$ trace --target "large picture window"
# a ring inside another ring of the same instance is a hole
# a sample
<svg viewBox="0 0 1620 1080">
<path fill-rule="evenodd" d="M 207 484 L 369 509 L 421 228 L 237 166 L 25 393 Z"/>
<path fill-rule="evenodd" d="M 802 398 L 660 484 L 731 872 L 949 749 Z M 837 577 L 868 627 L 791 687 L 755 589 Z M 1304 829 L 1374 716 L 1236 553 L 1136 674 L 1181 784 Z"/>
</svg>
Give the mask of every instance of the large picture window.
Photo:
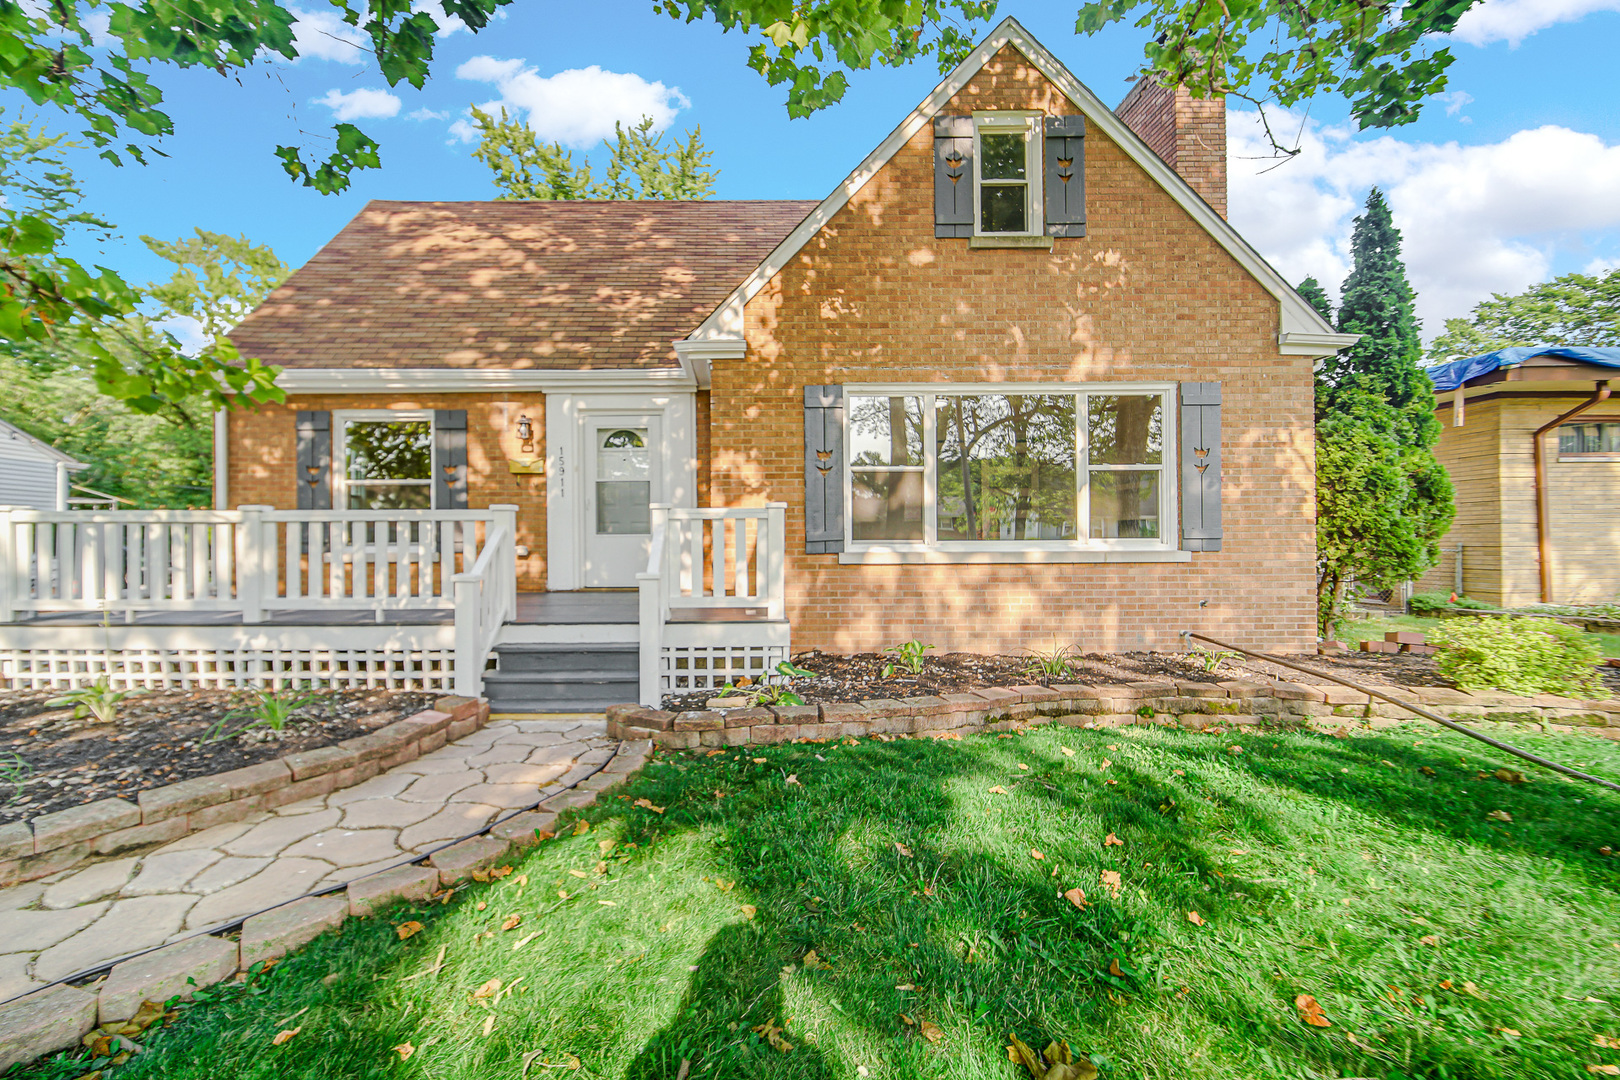
<svg viewBox="0 0 1620 1080">
<path fill-rule="evenodd" d="M 431 509 L 433 500 L 432 465 L 433 434 L 431 413 L 363 412 L 337 415 L 342 489 L 340 507 L 353 510 Z"/>
<path fill-rule="evenodd" d="M 961 389 L 848 389 L 847 420 L 849 523 L 851 549 L 1048 550 L 1167 547 L 1172 493 L 1167 417 L 1171 399 L 1169 387 L 1075 389 Z"/>
</svg>

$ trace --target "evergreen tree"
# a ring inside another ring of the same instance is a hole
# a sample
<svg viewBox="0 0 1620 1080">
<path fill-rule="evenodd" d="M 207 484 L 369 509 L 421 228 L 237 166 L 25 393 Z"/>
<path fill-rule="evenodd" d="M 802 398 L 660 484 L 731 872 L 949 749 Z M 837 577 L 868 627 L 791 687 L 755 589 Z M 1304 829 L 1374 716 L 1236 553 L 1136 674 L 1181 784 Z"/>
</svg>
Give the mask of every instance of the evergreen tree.
<svg viewBox="0 0 1620 1080">
<path fill-rule="evenodd" d="M 1341 618 L 1344 586 L 1351 577 L 1378 589 L 1417 577 L 1439 561 L 1438 541 L 1454 518 L 1453 485 L 1431 450 L 1440 434 L 1431 381 L 1418 365 L 1421 345 L 1411 289 L 1400 256 L 1400 239 L 1381 191 L 1371 191 L 1364 214 L 1356 219 L 1352 240 L 1353 267 L 1342 288 L 1337 328 L 1362 335 L 1359 342 L 1324 362 L 1317 372 L 1318 631 L 1328 637 Z"/>
<path fill-rule="evenodd" d="M 471 111 L 481 139 L 472 155 L 490 169 L 501 200 L 520 199 L 545 200 L 612 199 L 702 200 L 712 197 L 716 172 L 707 168 L 711 153 L 702 146 L 700 127 L 689 132 L 685 142 L 673 138 L 668 149 L 649 116 L 629 129 L 616 122 L 614 140 L 608 144 L 609 161 L 601 181 L 595 179 L 588 157 L 576 165 L 571 152 L 558 143 L 540 143 L 526 123 L 509 117 L 503 107 L 498 119 L 474 107 Z"/>
<path fill-rule="evenodd" d="M 1333 315 L 1330 303 L 1324 289 L 1314 276 L 1308 276 L 1297 286 L 1296 291 L 1331 325 L 1333 321 Z"/>
</svg>

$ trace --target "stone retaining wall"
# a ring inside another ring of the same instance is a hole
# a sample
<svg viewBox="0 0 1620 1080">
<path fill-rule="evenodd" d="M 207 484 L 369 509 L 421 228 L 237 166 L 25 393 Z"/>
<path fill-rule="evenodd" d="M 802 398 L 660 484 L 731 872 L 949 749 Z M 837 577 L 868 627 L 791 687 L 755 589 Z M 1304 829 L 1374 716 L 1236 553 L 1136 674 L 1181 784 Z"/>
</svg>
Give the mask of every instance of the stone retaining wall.
<svg viewBox="0 0 1620 1080">
<path fill-rule="evenodd" d="M 399 899 L 422 900 L 469 879 L 488 880 L 486 869 L 511 856 L 514 848 L 532 847 L 563 811 L 593 806 L 597 796 L 625 783 L 644 767 L 654 748 L 649 740 L 622 742 L 611 760 L 597 773 L 543 802 L 538 810 L 520 812 L 497 822 L 486 833 L 435 852 L 424 865 L 402 865 L 352 881 L 344 891 L 302 898 L 244 920 L 239 940 L 208 934 L 186 939 L 114 966 L 104 980 L 84 988 L 60 984 L 0 1005 L 0 1073 L 17 1063 L 78 1044 L 93 1027 L 131 1018 L 144 1000 L 162 1002 L 214 984 L 264 961 L 277 959 L 352 916 L 362 917 Z"/>
<path fill-rule="evenodd" d="M 647 738 L 665 748 L 721 747 L 873 735 L 976 731 L 1025 723 L 1056 722 L 1078 727 L 1111 727 L 1132 724 L 1176 725 L 1196 730 L 1219 724 L 1299 723 L 1330 728 L 1362 722 L 1378 727 L 1417 718 L 1405 710 L 1344 687 L 1236 680 L 1218 683 L 1151 681 L 1116 686 L 1034 685 L 846 704 L 715 709 L 674 713 L 626 704 L 607 709 L 608 735 L 617 738 Z M 1525 724 L 1552 731 L 1587 730 L 1620 741 L 1620 700 L 1579 700 L 1547 695 L 1524 697 L 1495 693 L 1467 693 L 1449 688 L 1411 687 L 1393 691 L 1452 719 Z"/>
<path fill-rule="evenodd" d="M 0 888 L 52 874 L 90 858 L 171 841 L 211 826 L 241 819 L 249 814 L 350 787 L 471 733 L 488 722 L 489 707 L 486 701 L 460 697 L 441 697 L 434 707 L 362 736 L 220 774 L 195 778 L 139 792 L 133 801 L 113 797 L 0 826 Z"/>
</svg>

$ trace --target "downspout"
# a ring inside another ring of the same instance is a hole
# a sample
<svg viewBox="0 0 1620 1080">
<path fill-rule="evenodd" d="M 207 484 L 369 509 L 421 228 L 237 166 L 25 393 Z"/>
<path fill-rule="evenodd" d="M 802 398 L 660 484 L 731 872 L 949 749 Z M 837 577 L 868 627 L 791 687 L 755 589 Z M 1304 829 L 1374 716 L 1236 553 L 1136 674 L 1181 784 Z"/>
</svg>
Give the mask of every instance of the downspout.
<svg viewBox="0 0 1620 1080">
<path fill-rule="evenodd" d="M 1534 478 L 1535 484 L 1537 544 L 1541 603 L 1552 603 L 1552 573 L 1545 451 L 1545 436 L 1559 426 L 1610 397 L 1610 379 L 1597 382 L 1591 398 L 1539 428 L 1534 434 Z"/>
</svg>

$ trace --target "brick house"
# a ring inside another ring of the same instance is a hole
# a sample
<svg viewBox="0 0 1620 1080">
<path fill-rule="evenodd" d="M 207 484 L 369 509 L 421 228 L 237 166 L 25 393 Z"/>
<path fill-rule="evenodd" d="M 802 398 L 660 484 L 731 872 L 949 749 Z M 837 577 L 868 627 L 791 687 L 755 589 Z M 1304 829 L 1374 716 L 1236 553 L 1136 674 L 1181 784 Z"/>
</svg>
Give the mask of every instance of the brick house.
<svg viewBox="0 0 1620 1080">
<path fill-rule="evenodd" d="M 642 693 L 708 685 L 801 648 L 870 651 L 915 637 L 944 651 L 1010 651 L 1072 643 L 1089 650 L 1176 648 L 1182 628 L 1222 626 L 1261 646 L 1299 651 L 1314 643 L 1313 360 L 1347 344 L 1226 222 L 1225 106 L 1141 83 L 1112 111 L 1012 19 L 1005 21 L 821 202 L 372 203 L 233 332 L 242 352 L 281 366 L 287 404 L 219 417 L 216 505 L 305 513 L 313 529 L 336 514 L 509 513 L 518 603 L 492 642 L 501 666 L 484 683 L 520 677 L 515 650 L 598 643 L 638 641 Z M 300 532 L 286 543 L 283 575 L 340 554 Z M 343 560 L 392 558 L 376 540 L 343 548 Z"/>
<path fill-rule="evenodd" d="M 1512 347 L 1431 367 L 1442 434 L 1434 450 L 1455 485 L 1457 515 L 1442 545 L 1442 562 L 1417 583 L 1422 590 L 1459 593 L 1503 608 L 1538 603 L 1612 603 L 1620 598 L 1620 576 L 1615 557 L 1620 537 L 1620 408 L 1610 396 L 1610 385 L 1620 377 L 1620 348 Z"/>
</svg>

